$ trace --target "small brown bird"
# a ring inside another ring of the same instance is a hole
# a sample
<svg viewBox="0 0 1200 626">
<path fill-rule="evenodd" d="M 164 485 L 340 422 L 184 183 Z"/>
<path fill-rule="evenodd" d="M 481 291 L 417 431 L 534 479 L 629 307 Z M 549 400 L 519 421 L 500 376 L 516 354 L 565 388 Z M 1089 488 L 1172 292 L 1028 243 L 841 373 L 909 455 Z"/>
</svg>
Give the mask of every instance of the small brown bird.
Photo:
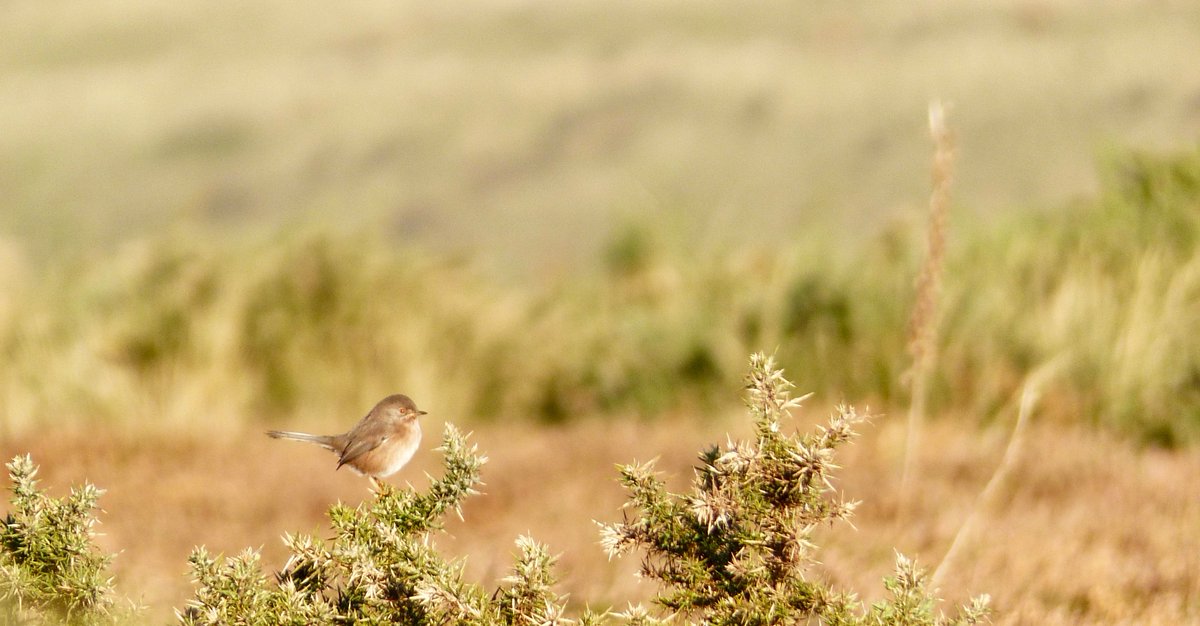
<svg viewBox="0 0 1200 626">
<path fill-rule="evenodd" d="M 379 487 L 378 479 L 397 473 L 412 457 L 418 448 L 421 438 L 421 430 L 417 418 L 427 412 L 419 410 L 407 395 L 395 394 L 380 400 L 362 420 L 346 433 L 337 435 L 316 435 L 298 432 L 268 431 L 267 435 L 273 438 L 310 442 L 339 454 L 338 469 L 345 465 L 361 475 L 367 476 L 378 491 Z"/>
</svg>

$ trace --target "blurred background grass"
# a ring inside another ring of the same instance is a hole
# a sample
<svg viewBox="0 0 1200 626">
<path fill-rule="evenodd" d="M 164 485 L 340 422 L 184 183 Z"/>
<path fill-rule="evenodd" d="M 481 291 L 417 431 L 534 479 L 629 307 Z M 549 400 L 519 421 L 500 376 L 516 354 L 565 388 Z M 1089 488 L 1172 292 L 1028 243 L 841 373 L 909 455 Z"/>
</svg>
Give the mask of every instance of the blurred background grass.
<svg viewBox="0 0 1200 626">
<path fill-rule="evenodd" d="M 745 353 L 767 346 L 808 389 L 893 410 L 908 402 L 900 379 L 908 364 L 905 328 L 912 305 L 912 280 L 920 260 L 920 229 L 897 226 L 848 246 L 806 233 L 789 246 L 742 243 L 718 250 L 693 248 L 661 227 L 632 222 L 612 236 L 595 262 L 540 286 L 499 280 L 486 267 L 396 243 L 394 235 L 363 231 L 350 235 L 303 231 L 243 244 L 197 242 L 183 232 L 139 238 L 89 262 L 62 263 L 35 283 L 16 274 L 2 327 L 5 357 L 3 409 L 10 427 L 60 420 L 167 424 L 320 419 L 362 406 L 394 389 L 406 389 L 445 416 L 561 421 L 591 415 L 703 412 L 735 403 Z M 989 417 L 1006 408 L 1029 373 L 1053 359 L 1066 360 L 1065 371 L 1046 392 L 1049 418 L 1109 424 L 1143 438 L 1170 445 L 1194 435 L 1200 423 L 1200 339 L 1195 334 L 1200 294 L 1200 152 L 1168 157 L 1130 156 L 1111 165 L 1099 197 L 1059 209 L 969 220 L 959 215 L 946 271 L 939 363 L 933 381 L 935 411 Z"/>
<path fill-rule="evenodd" d="M 3 426 L 10 431 L 45 422 L 164 425 L 323 420 L 402 389 L 449 416 L 560 421 L 588 415 L 700 412 L 730 401 L 749 351 L 772 349 L 803 388 L 891 409 L 904 406 L 905 328 L 920 251 L 929 163 L 924 107 L 934 95 L 951 101 L 960 148 L 934 409 L 988 418 L 1004 407 L 1027 372 L 1055 357 L 1070 363 L 1047 403 L 1058 420 L 1104 423 L 1164 444 L 1190 438 L 1200 422 L 1200 341 L 1195 336 L 1200 269 L 1196 254 L 1200 75 L 1178 70 L 1200 54 L 1195 3 L 973 2 L 800 4 L 769 1 L 741 7 L 719 2 L 493 2 L 445 5 L 358 1 L 334 11 L 316 3 L 177 3 L 60 1 L 5 6 L 0 24 L 0 257 Z"/>
</svg>

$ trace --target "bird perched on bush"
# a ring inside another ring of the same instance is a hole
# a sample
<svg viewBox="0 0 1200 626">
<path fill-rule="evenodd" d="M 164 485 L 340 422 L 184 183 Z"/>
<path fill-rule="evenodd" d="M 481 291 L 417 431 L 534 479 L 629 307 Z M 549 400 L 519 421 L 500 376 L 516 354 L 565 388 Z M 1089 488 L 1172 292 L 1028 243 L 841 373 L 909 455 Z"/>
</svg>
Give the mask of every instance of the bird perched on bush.
<svg viewBox="0 0 1200 626">
<path fill-rule="evenodd" d="M 379 489 L 378 480 L 396 473 L 408 463 L 418 448 L 421 438 L 421 429 L 417 418 L 427 413 L 418 409 L 413 401 L 406 395 L 394 394 L 385 398 L 378 403 L 347 433 L 335 435 L 316 435 L 304 433 L 272 430 L 266 433 L 272 438 L 311 442 L 339 454 L 338 470 L 344 465 L 369 478 L 375 488 Z"/>
</svg>

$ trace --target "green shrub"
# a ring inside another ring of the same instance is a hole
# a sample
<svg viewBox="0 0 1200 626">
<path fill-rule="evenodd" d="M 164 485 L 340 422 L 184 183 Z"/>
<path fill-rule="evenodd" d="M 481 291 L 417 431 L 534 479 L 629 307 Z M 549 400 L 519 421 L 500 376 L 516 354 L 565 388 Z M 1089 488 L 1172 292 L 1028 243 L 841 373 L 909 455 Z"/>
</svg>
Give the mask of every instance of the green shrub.
<svg viewBox="0 0 1200 626">
<path fill-rule="evenodd" d="M 29 456 L 17 456 L 7 466 L 12 483 L 12 509 L 5 517 L 0 533 L 0 619 L 5 624 L 66 623 L 82 625 L 116 623 L 118 615 L 111 582 L 106 573 L 110 559 L 93 544 L 94 509 L 101 491 L 88 483 L 72 492 L 67 498 L 55 499 L 38 490 L 35 478 L 38 470 Z"/>
<path fill-rule="evenodd" d="M 853 594 L 836 591 L 805 570 L 814 563 L 813 529 L 851 517 L 856 504 L 832 496 L 831 473 L 836 449 L 854 436 L 853 427 L 863 419 L 851 407 L 841 407 L 826 426 L 808 435 L 788 434 L 782 422 L 802 399 L 790 397 L 790 384 L 773 362 L 759 354 L 752 359 L 748 402 L 755 425 L 755 441 L 733 443 L 702 453 L 690 493 L 670 494 L 648 464 L 623 466 L 620 474 L 636 516 L 621 523 L 602 526 L 602 542 L 611 557 L 639 549 L 644 553 L 642 576 L 660 581 L 664 588 L 655 599 L 660 605 L 700 623 L 718 625 L 808 624 L 812 619 L 823 624 L 972 624 L 984 617 L 987 597 L 980 598 L 952 620 L 934 614 L 935 603 L 914 563 L 898 554 L 896 574 L 885 583 L 892 596 L 864 610 Z"/>
</svg>

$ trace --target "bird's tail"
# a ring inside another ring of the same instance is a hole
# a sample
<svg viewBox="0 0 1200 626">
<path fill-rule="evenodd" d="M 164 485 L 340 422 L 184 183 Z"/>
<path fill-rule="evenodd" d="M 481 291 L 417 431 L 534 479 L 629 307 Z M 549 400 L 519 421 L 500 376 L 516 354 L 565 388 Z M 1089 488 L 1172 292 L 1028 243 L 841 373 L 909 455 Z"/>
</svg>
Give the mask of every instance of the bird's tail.
<svg viewBox="0 0 1200 626">
<path fill-rule="evenodd" d="M 284 439 L 314 443 L 328 449 L 334 449 L 334 436 L 316 435 L 298 432 L 279 431 L 273 430 L 266 433 L 270 437 L 278 439 Z"/>
</svg>

